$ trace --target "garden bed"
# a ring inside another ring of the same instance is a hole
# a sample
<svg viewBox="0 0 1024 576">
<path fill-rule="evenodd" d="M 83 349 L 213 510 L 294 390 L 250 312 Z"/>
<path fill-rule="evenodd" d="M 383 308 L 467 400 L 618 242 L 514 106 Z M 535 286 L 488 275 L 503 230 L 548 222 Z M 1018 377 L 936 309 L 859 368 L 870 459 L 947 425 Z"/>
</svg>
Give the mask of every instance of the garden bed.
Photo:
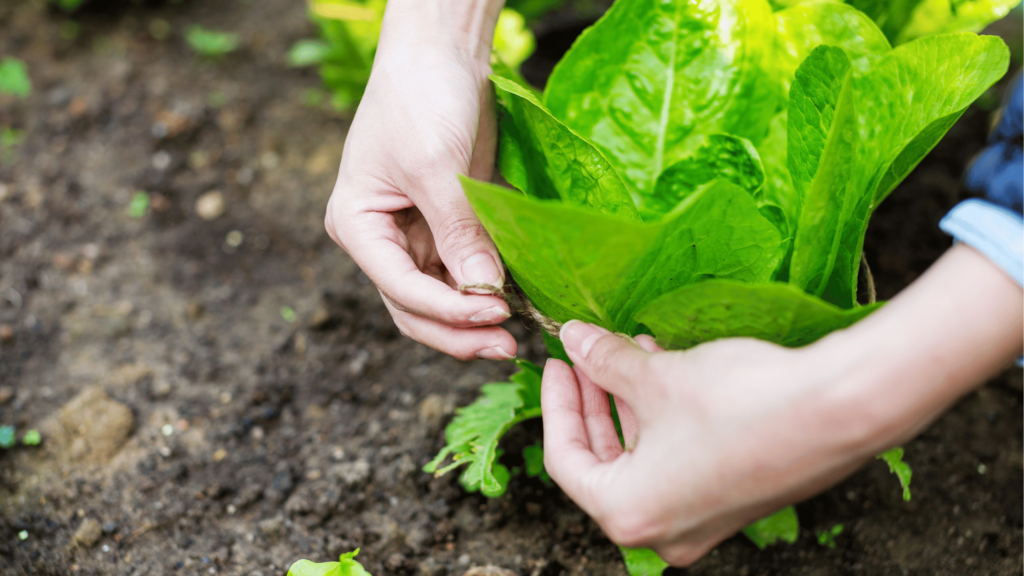
<svg viewBox="0 0 1024 576">
<path fill-rule="evenodd" d="M 482 382 L 504 379 L 514 367 L 493 362 L 460 363 L 399 336 L 373 286 L 324 233 L 321 222 L 350 118 L 301 104 L 318 84 L 316 74 L 288 69 L 283 57 L 293 42 L 312 33 L 302 3 L 289 0 L 178 4 L 81 17 L 76 39 L 70 39 L 64 19 L 40 1 L 14 0 L 0 5 L 0 53 L 25 60 L 35 85 L 30 99 L 0 98 L 0 126 L 25 130 L 26 139 L 0 167 L 0 320 L 13 334 L 0 336 L 0 423 L 43 430 L 43 445 L 0 452 L 0 574 L 201 574 L 278 575 L 299 558 L 327 560 L 360 546 L 360 560 L 374 574 L 460 575 L 474 565 L 495 564 L 522 575 L 623 574 L 619 550 L 555 487 L 518 475 L 498 500 L 463 493 L 454 474 L 436 480 L 419 470 L 443 443 L 443 428 L 455 407 L 473 401 Z M 1020 574 L 1024 541 L 1022 371 L 1013 368 L 969 396 L 905 448 L 915 474 L 909 503 L 882 462 L 874 462 L 836 487 L 796 507 L 805 531 L 797 543 L 759 551 L 742 537 L 730 539 L 686 572 L 699 575 L 818 574 Z M 881 299 L 890 298 L 924 271 L 951 243 L 936 227 L 941 215 L 967 195 L 959 180 L 968 160 L 983 146 L 991 112 L 974 106 L 874 215 L 865 247 Z M 243 48 L 219 60 L 204 60 L 189 50 L 180 34 L 190 23 L 240 32 Z M 545 354 L 541 336 L 515 319 L 508 322 L 524 356 L 539 362 Z M 224 201 L 223 215 L 206 221 L 195 210 L 198 197 L 215 191 Z M 540 424 L 534 422 L 510 436 L 506 462 L 512 465 Z M 844 524 L 834 550 L 818 545 L 812 530 Z M 150 193 L 146 215 L 132 218 L 128 204 L 139 189 Z M 155 18 L 170 24 L 170 37 L 154 39 Z M 555 37 L 541 40 L 540 47 L 569 45 Z M 578 30 L 578 25 L 559 23 L 552 30 Z M 542 60 L 527 75 L 544 76 Z"/>
</svg>

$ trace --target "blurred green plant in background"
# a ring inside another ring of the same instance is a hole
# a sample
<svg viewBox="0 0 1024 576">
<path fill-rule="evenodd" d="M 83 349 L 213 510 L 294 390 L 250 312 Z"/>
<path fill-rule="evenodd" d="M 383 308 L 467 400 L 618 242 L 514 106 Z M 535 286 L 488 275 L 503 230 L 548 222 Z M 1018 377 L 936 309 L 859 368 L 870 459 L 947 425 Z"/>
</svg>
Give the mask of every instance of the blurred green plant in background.
<svg viewBox="0 0 1024 576">
<path fill-rule="evenodd" d="M 240 44 L 240 38 L 238 34 L 207 29 L 198 25 L 192 25 L 186 30 L 185 37 L 188 44 L 194 51 L 203 56 L 213 58 L 223 56 L 236 50 Z"/>
<path fill-rule="evenodd" d="M 362 96 L 369 78 L 379 38 L 386 0 L 311 0 L 309 7 L 310 17 L 319 27 L 319 38 L 299 40 L 287 54 L 288 63 L 294 67 L 318 66 L 323 85 L 331 92 L 330 104 L 338 111 L 353 109 Z M 522 7 L 523 13 L 507 8 L 502 11 L 495 33 L 494 48 L 500 59 L 514 70 L 535 50 L 535 40 L 528 27 L 528 21 L 563 4 L 565 0 L 520 0 L 509 5 Z"/>
</svg>

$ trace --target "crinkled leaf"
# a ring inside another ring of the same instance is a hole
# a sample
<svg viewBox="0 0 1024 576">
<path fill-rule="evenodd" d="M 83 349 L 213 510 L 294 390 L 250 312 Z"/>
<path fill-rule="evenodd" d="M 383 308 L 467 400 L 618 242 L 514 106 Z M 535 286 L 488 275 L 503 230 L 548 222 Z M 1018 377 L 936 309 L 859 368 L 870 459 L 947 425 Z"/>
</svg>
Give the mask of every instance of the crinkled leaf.
<svg viewBox="0 0 1024 576">
<path fill-rule="evenodd" d="M 767 137 L 757 146 L 765 176 L 764 184 L 754 193 L 754 197 L 762 214 L 778 228 L 786 246 L 784 253 L 788 252 L 800 213 L 800 197 L 796 192 L 788 169 L 787 140 L 787 130 L 788 116 L 784 110 L 772 120 Z M 784 261 L 780 267 L 788 274 L 788 263 Z M 787 278 L 776 278 L 781 281 Z"/>
<path fill-rule="evenodd" d="M 886 462 L 891 472 L 897 476 L 903 490 L 903 497 L 905 501 L 911 500 L 910 482 L 911 484 L 912 471 L 909 465 L 902 460 L 905 450 L 901 447 L 895 447 L 881 454 L 877 458 Z"/>
<path fill-rule="evenodd" d="M 699 187 L 716 179 L 724 179 L 753 194 L 764 184 L 765 176 L 757 151 L 748 140 L 727 134 L 714 134 L 709 136 L 693 155 L 682 160 L 665 169 L 658 178 L 652 195 L 643 198 L 641 209 L 646 214 L 659 215 L 669 211 Z"/>
<path fill-rule="evenodd" d="M 662 293 L 706 277 L 725 277 L 754 282 L 767 281 L 780 259 L 778 230 L 762 217 L 748 192 L 721 180 L 691 195 L 679 208 L 655 223 L 641 224 L 553 202 L 532 199 L 486 183 L 462 179 L 466 195 L 520 286 L 541 311 L 559 322 L 577 318 L 618 331 L 634 333 L 636 326 L 631 314 Z"/>
<path fill-rule="evenodd" d="M 288 571 L 288 576 L 371 576 L 355 558 L 361 550 L 357 549 L 352 552 L 342 554 L 337 562 L 315 563 L 308 560 L 301 560 L 293 564 Z"/>
<path fill-rule="evenodd" d="M 890 43 L 875 23 L 863 13 L 847 5 L 831 2 L 803 3 L 776 13 L 777 28 L 776 45 L 776 64 L 780 78 L 787 92 L 799 65 L 817 46 L 826 45 L 842 48 L 851 61 L 852 68 L 860 73 L 866 72 L 872 65 L 891 51 Z"/>
<path fill-rule="evenodd" d="M 633 200 L 622 181 L 605 158 L 596 148 L 553 117 L 535 97 L 533 93 L 514 82 L 498 76 L 492 76 L 498 98 L 504 109 L 501 120 L 500 169 L 507 180 L 529 196 L 544 199 L 560 199 L 568 205 L 588 207 L 605 214 L 616 214 L 630 220 L 639 221 Z"/>
<path fill-rule="evenodd" d="M 762 216 L 749 192 L 725 180 L 716 180 L 693 193 L 676 209 L 660 222 L 662 228 L 650 250 L 636 261 L 636 265 L 624 279 L 608 304 L 617 331 L 636 334 L 637 322 L 633 318 L 635 313 L 656 298 L 679 287 L 710 278 L 722 278 L 755 283 L 768 281 L 781 259 L 781 238 L 775 226 Z"/>
<path fill-rule="evenodd" d="M 809 55 L 797 71 L 790 93 L 788 116 L 788 163 L 793 184 L 801 200 L 801 211 L 795 236 L 788 281 L 819 297 L 824 291 L 839 251 L 845 224 L 856 202 L 856 188 L 850 185 L 857 167 L 857 119 L 850 61 L 841 48 L 820 46 Z"/>
<path fill-rule="evenodd" d="M 811 343 L 833 331 L 848 327 L 877 309 L 881 304 L 860 307 L 852 310 L 843 310 L 811 296 L 789 284 L 752 284 L 721 280 L 710 280 L 673 291 L 658 298 L 637 314 L 637 319 L 651 329 L 661 345 L 668 349 L 687 349 L 705 342 L 732 337 L 751 337 L 789 347 L 800 347 Z"/>
<path fill-rule="evenodd" d="M 742 532 L 760 549 L 764 549 L 768 546 L 777 543 L 780 539 L 790 544 L 795 543 L 799 535 L 799 524 L 795 509 L 790 505 L 766 517 L 761 519 L 744 528 Z"/>
<path fill-rule="evenodd" d="M 910 20 L 898 35 L 897 43 L 903 43 L 914 39 L 942 33 L 965 32 L 980 32 L 988 25 L 1006 16 L 1012 8 L 1019 4 L 1021 0 L 925 0 L 916 7 Z"/>
<path fill-rule="evenodd" d="M 0 94 L 12 94 L 19 97 L 26 97 L 31 93 L 32 85 L 25 65 L 21 60 L 11 57 L 5 57 L 0 63 Z"/>
<path fill-rule="evenodd" d="M 853 306 L 864 237 L 869 217 L 874 209 L 937 143 L 940 138 L 973 101 L 1005 74 L 1009 63 L 1009 51 L 1000 38 L 963 33 L 925 38 L 900 46 L 863 76 L 853 78 L 859 131 L 854 136 L 860 143 L 852 184 L 858 199 L 845 224 L 836 262 L 823 295 L 825 299 L 844 307 Z M 822 164 L 832 162 L 823 158 Z"/>
<path fill-rule="evenodd" d="M 628 548 L 619 546 L 629 576 L 661 576 L 669 564 L 662 559 L 659 555 L 652 550 L 643 548 Z"/>
<path fill-rule="evenodd" d="M 528 361 L 516 360 L 521 371 L 511 376 L 510 382 L 485 384 L 481 389 L 482 395 L 472 404 L 458 410 L 455 418 L 446 428 L 445 435 L 447 444 L 430 463 L 424 467 L 424 471 L 440 476 L 460 466 L 468 465 L 459 479 L 463 486 L 469 492 L 481 491 L 487 497 L 497 497 L 504 493 L 508 485 L 509 471 L 496 460 L 500 454 L 498 445 L 501 438 L 510 427 L 524 420 L 540 416 L 540 393 L 542 369 Z M 453 462 L 442 468 L 438 468 L 450 455 Z"/>
<path fill-rule="evenodd" d="M 758 142 L 763 136 L 781 95 L 769 71 L 774 35 L 774 20 L 766 0 L 723 0 L 719 2 L 692 2 L 685 0 L 618 0 L 594 26 L 583 33 L 553 71 L 545 91 L 545 102 L 554 116 L 598 146 L 624 179 L 644 195 L 651 192 L 658 176 L 667 167 L 691 154 L 709 133 L 726 132 Z"/>
</svg>

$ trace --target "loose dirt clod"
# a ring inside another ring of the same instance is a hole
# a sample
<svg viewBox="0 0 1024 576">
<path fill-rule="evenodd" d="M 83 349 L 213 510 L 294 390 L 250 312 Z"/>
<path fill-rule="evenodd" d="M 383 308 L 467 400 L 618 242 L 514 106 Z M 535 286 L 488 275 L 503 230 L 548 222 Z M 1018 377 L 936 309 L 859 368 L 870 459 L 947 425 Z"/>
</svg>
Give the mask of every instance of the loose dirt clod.
<svg viewBox="0 0 1024 576">
<path fill-rule="evenodd" d="M 100 524 L 97 520 L 90 518 L 86 518 L 81 524 L 74 534 L 72 538 L 73 543 L 78 546 L 84 548 L 90 548 L 96 545 L 102 536 L 102 529 Z"/>
<path fill-rule="evenodd" d="M 62 460 L 103 463 L 117 453 L 127 440 L 134 426 L 134 419 L 130 410 L 127 406 L 111 399 L 101 387 L 87 387 L 62 408 L 56 421 L 51 420 L 44 424 L 44 436 L 54 439 L 54 445 L 58 446 Z"/>
</svg>

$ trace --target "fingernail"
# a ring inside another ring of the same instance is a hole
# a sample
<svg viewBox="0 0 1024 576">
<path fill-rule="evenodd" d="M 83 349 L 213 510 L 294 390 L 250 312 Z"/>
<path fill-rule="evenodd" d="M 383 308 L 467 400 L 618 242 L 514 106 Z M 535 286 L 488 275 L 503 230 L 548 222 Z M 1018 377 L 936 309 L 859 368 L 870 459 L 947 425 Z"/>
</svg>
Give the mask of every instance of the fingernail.
<svg viewBox="0 0 1024 576">
<path fill-rule="evenodd" d="M 498 345 L 480 350 L 476 354 L 477 357 L 481 359 L 498 360 L 505 360 L 512 359 L 516 356 L 509 354 L 500 347 Z"/>
<path fill-rule="evenodd" d="M 510 313 L 499 307 L 496 306 L 482 310 L 470 316 L 469 321 L 475 323 L 486 323 L 491 324 L 500 322 L 510 317 Z"/>
<path fill-rule="evenodd" d="M 576 320 L 571 320 L 563 325 L 560 331 L 559 337 L 563 343 L 567 352 L 573 353 L 581 358 L 585 358 L 596 341 L 601 337 L 611 332 L 601 327 Z"/>
<path fill-rule="evenodd" d="M 489 253 L 481 252 L 470 257 L 463 262 L 461 266 L 461 271 L 463 278 L 463 283 L 469 285 L 480 284 L 492 286 L 496 288 L 501 288 L 503 282 L 501 273 L 497 266 L 493 257 Z M 491 293 L 484 290 L 483 293 Z M 467 290 L 472 292 L 472 289 Z"/>
</svg>

